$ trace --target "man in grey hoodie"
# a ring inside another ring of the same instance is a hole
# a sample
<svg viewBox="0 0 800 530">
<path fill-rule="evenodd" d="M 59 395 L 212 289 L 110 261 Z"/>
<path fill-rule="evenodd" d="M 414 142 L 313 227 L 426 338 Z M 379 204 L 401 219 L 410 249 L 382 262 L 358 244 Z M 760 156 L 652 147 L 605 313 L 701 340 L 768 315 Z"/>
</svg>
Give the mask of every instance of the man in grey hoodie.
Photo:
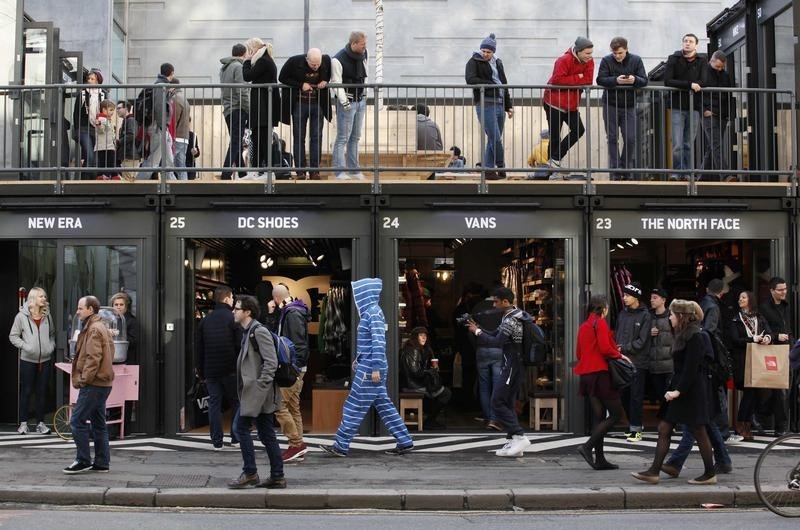
<svg viewBox="0 0 800 530">
<path fill-rule="evenodd" d="M 443 151 L 443 144 L 440 131 L 438 126 L 429 116 L 429 108 L 425 105 L 420 104 L 416 106 L 417 117 L 416 130 L 416 150 Z"/>
<path fill-rule="evenodd" d="M 243 167 L 242 151 L 243 151 L 242 141 L 245 129 L 249 126 L 249 114 L 250 96 L 248 88 L 222 87 L 222 102 L 224 119 L 227 125 L 230 139 L 230 144 L 223 163 L 223 167 Z M 242 73 L 242 65 L 247 51 L 245 45 L 237 43 L 232 48 L 231 56 L 220 59 L 222 66 L 220 70 L 220 84 L 237 84 L 246 85 Z M 222 171 L 222 180 L 231 180 L 231 171 Z M 247 173 L 240 171 L 238 176 L 243 177 Z"/>
</svg>

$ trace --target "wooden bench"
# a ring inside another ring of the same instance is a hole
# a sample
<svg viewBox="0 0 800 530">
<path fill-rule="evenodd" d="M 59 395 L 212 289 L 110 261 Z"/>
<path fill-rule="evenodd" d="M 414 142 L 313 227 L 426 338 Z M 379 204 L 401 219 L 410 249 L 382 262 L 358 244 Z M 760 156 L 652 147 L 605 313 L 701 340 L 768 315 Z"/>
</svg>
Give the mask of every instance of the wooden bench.
<svg viewBox="0 0 800 530">
<path fill-rule="evenodd" d="M 378 168 L 387 167 L 396 167 L 407 168 L 426 167 L 443 168 L 450 157 L 449 153 L 439 152 L 422 151 L 410 153 L 379 153 L 378 162 Z M 381 179 L 400 180 L 425 180 L 433 171 L 384 171 L 380 170 Z M 359 165 L 365 174 L 370 173 L 374 163 L 374 155 L 370 153 L 359 153 Z M 332 166 L 332 153 L 322 153 L 320 163 L 323 168 Z M 333 174 L 328 172 L 328 178 L 332 178 Z"/>
</svg>

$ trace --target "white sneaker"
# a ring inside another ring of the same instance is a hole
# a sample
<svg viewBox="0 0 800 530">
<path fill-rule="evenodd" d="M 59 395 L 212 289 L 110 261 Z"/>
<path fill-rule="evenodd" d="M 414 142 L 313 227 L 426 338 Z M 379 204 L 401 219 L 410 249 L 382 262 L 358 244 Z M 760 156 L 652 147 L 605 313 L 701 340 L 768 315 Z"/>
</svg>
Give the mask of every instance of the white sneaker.
<svg viewBox="0 0 800 530">
<path fill-rule="evenodd" d="M 342 172 L 337 174 L 335 178 L 338 180 L 349 180 L 352 178 L 346 173 Z"/>
<path fill-rule="evenodd" d="M 29 428 L 28 427 L 27 422 L 22 422 L 17 430 L 18 434 L 19 434 L 23 435 L 28 433 L 29 432 Z"/>
<path fill-rule="evenodd" d="M 731 434 L 727 440 L 726 439 L 726 443 L 729 445 L 735 445 L 740 443 L 744 439 L 743 436 L 736 434 Z"/>
<path fill-rule="evenodd" d="M 509 456 L 508 451 L 512 444 L 512 440 L 508 439 L 504 446 L 502 448 L 495 451 L 495 455 L 498 456 L 504 457 Z"/>
<path fill-rule="evenodd" d="M 39 434 L 41 434 L 45 435 L 50 434 L 51 430 L 42 422 L 40 421 L 37 426 L 36 429 Z"/>
<path fill-rule="evenodd" d="M 560 168 L 561 166 L 561 160 L 549 159 L 547 163 L 549 167 L 554 168 Z"/>
<path fill-rule="evenodd" d="M 351 177 L 357 180 L 366 180 L 366 176 L 361 172 L 359 172 L 355 174 Z"/>
<path fill-rule="evenodd" d="M 505 456 L 516 457 L 523 456 L 525 449 L 531 445 L 530 440 L 524 435 L 514 435 L 511 440 L 511 444 Z"/>
</svg>

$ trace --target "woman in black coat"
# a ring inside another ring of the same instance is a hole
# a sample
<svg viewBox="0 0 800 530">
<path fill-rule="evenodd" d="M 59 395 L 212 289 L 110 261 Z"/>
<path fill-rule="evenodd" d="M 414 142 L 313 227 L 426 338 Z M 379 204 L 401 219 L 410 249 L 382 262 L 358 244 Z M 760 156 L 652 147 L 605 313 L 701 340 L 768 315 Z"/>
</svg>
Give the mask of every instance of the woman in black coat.
<svg viewBox="0 0 800 530">
<path fill-rule="evenodd" d="M 751 426 L 752 418 L 758 402 L 758 389 L 744 387 L 744 377 L 747 343 L 770 344 L 772 332 L 766 319 L 759 315 L 755 298 L 751 291 L 743 291 L 739 296 L 738 301 L 739 311 L 734 318 L 729 321 L 725 329 L 725 336 L 733 363 L 733 372 L 735 387 L 742 392 L 742 398 L 738 409 L 736 431 L 746 440 L 752 440 Z"/>
<path fill-rule="evenodd" d="M 676 299 L 670 305 L 670 319 L 674 332 L 673 352 L 674 374 L 664 398 L 667 402 L 666 409 L 658 427 L 659 436 L 654 459 L 650 468 L 644 471 L 630 473 L 633 477 L 648 483 L 658 484 L 661 467 L 669 449 L 673 429 L 676 424 L 685 424 L 692 432 L 698 444 L 704 465 L 704 474 L 687 482 L 691 484 L 716 484 L 711 444 L 705 426 L 709 421 L 706 382 L 703 365 L 703 358 L 706 354 L 707 344 L 701 334 L 702 311 L 696 302 Z"/>
<path fill-rule="evenodd" d="M 268 154 L 271 147 L 272 129 L 279 124 L 281 116 L 281 102 L 280 91 L 278 87 L 251 88 L 249 122 L 252 134 L 251 141 L 252 147 L 250 165 L 256 167 L 267 167 Z M 243 79 L 255 85 L 266 84 L 278 84 L 278 71 L 272 55 L 273 51 L 271 43 L 264 43 L 260 38 L 251 38 L 245 43 L 249 58 L 244 61 L 242 71 Z M 280 159 L 273 158 L 272 165 L 280 167 Z"/>
<path fill-rule="evenodd" d="M 428 335 L 426 327 L 417 327 L 412 329 L 410 337 L 403 346 L 401 353 L 401 366 L 405 379 L 405 391 L 424 393 L 428 403 L 426 416 L 424 420 L 424 428 L 433 430 L 445 427 L 436 421 L 439 413 L 450 400 L 452 394 L 450 390 L 442 385 L 438 370 L 438 364 L 431 361 L 436 357 L 428 341 Z"/>
</svg>

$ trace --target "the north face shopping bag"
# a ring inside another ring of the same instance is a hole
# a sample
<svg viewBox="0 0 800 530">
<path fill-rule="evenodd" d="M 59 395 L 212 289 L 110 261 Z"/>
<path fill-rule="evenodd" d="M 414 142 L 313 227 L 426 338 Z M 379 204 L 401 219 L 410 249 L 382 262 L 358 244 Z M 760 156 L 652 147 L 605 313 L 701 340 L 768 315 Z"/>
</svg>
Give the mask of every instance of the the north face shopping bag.
<svg viewBox="0 0 800 530">
<path fill-rule="evenodd" d="M 746 352 L 744 386 L 750 388 L 788 389 L 789 385 L 789 345 L 765 345 L 753 343 L 748 343 Z"/>
</svg>

